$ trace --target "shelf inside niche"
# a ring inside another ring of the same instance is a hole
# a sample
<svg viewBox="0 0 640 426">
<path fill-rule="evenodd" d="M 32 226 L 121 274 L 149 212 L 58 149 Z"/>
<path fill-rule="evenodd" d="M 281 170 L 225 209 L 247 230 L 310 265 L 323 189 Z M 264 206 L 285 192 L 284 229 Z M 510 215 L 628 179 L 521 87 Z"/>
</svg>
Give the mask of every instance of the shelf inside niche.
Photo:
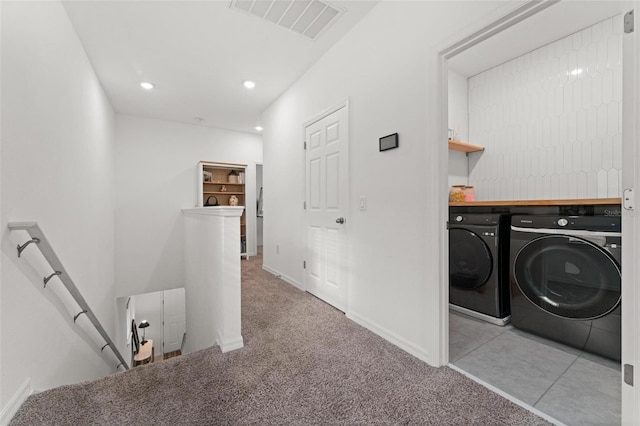
<svg viewBox="0 0 640 426">
<path fill-rule="evenodd" d="M 484 147 L 463 142 L 451 140 L 448 140 L 448 144 L 449 150 L 452 150 L 466 153 L 484 151 Z"/>
</svg>

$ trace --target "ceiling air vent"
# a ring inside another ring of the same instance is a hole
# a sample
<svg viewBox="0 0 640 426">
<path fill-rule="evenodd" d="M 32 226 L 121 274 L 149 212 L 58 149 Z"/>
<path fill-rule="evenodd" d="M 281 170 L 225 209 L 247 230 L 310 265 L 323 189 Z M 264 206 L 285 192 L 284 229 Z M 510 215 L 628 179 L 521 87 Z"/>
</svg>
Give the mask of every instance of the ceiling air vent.
<svg viewBox="0 0 640 426">
<path fill-rule="evenodd" d="M 232 0 L 230 7 L 234 9 L 263 19 L 308 38 L 314 40 L 336 20 L 345 11 L 326 2 L 315 0 Z"/>
</svg>

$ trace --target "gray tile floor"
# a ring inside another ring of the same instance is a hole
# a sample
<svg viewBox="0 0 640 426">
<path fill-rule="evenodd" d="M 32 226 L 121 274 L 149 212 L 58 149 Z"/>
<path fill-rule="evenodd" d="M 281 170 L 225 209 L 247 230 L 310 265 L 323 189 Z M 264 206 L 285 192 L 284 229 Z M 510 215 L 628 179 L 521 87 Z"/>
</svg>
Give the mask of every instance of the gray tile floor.
<svg viewBox="0 0 640 426">
<path fill-rule="evenodd" d="M 619 425 L 621 421 L 621 368 L 619 363 L 521 331 L 509 325 L 501 327 L 454 312 L 450 312 L 450 362 L 457 367 L 486 382 L 567 425 Z"/>
</svg>

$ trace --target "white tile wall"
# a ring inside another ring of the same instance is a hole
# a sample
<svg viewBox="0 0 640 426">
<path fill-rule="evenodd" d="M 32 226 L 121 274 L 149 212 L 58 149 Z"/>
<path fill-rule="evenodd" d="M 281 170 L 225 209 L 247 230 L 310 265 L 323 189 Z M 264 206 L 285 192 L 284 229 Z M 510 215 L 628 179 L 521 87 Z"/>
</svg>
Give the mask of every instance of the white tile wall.
<svg viewBox="0 0 640 426">
<path fill-rule="evenodd" d="M 469 154 L 469 184 L 475 186 L 476 200 L 552 199 L 557 198 L 598 198 L 621 197 L 622 150 L 621 145 L 622 58 L 622 15 L 607 20 L 479 74 L 469 79 L 469 142 L 486 147 L 485 152 Z"/>
</svg>

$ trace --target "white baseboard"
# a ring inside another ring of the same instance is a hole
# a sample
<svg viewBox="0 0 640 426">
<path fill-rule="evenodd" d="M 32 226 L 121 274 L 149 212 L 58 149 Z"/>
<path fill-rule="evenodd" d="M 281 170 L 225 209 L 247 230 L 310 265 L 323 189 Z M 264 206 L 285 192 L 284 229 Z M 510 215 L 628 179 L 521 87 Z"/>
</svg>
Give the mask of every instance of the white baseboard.
<svg viewBox="0 0 640 426">
<path fill-rule="evenodd" d="M 20 407 L 25 401 L 32 393 L 32 390 L 30 384 L 30 379 L 28 378 L 13 396 L 9 401 L 7 405 L 0 410 L 0 425 L 3 426 L 8 425 L 9 423 Z"/>
<path fill-rule="evenodd" d="M 450 363 L 446 366 L 458 372 L 474 381 L 514 403 L 543 418 L 553 424 L 559 426 L 566 426 L 565 424 L 543 412 L 524 402 L 505 392 L 469 373 Z"/>
<path fill-rule="evenodd" d="M 297 281 L 279 272 L 278 271 L 263 264 L 263 270 L 264 270 L 279 278 L 288 283 L 301 290 L 301 291 L 305 291 L 304 286 Z"/>
<path fill-rule="evenodd" d="M 416 346 L 390 331 L 371 322 L 357 314 L 352 312 L 346 313 L 346 317 L 369 330 L 405 351 L 428 364 L 433 365 L 430 358 L 429 353 Z"/>
<path fill-rule="evenodd" d="M 241 335 L 234 339 L 228 340 L 224 340 L 220 332 L 219 331 L 216 343 L 217 343 L 220 348 L 222 353 L 225 353 L 234 350 L 242 348 L 244 345 L 243 338 Z"/>
</svg>

